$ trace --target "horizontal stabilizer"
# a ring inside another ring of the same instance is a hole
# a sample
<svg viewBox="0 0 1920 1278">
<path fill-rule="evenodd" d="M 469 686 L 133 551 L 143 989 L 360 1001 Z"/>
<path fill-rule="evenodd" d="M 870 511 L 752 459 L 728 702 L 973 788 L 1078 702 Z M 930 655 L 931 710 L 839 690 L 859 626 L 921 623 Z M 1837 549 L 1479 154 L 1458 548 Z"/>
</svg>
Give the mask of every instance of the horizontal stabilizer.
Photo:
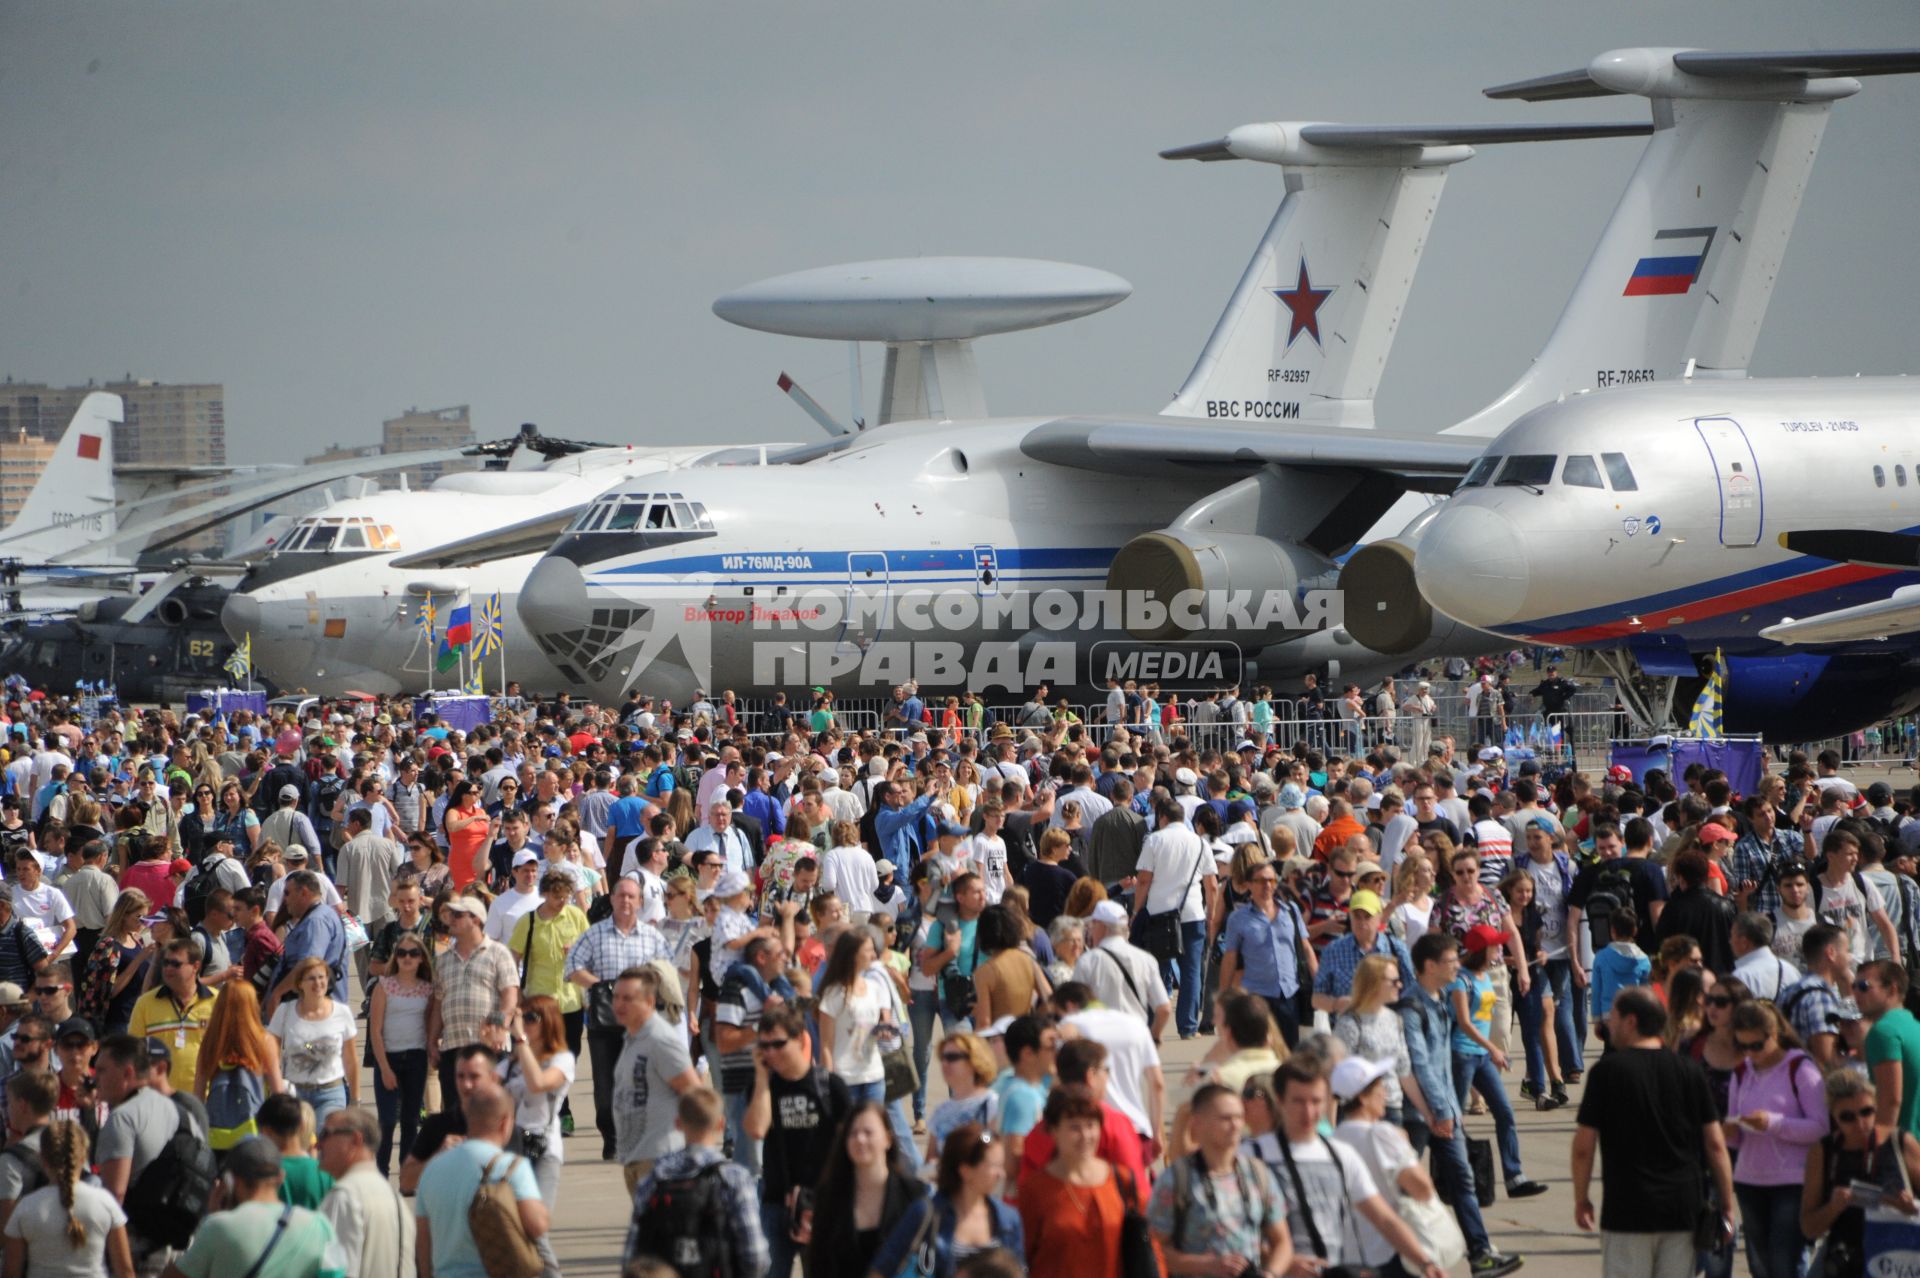
<svg viewBox="0 0 1920 1278">
<path fill-rule="evenodd" d="M 1899 588 L 1885 599 L 1800 619 L 1788 619 L 1760 630 L 1761 638 L 1787 644 L 1815 644 L 1876 640 L 1920 630 L 1920 585 Z"/>
<path fill-rule="evenodd" d="M 1536 141 L 1560 141 L 1650 135 L 1654 129 L 1651 123 L 1617 122 L 1603 123 L 1514 125 L 1503 124 L 1422 126 L 1318 124 L 1308 125 L 1299 130 L 1304 140 L 1318 147 L 1361 149 L 1426 146 L 1484 145 Z"/>
<path fill-rule="evenodd" d="M 1780 533 L 1778 543 L 1787 550 L 1821 559 L 1880 567 L 1907 569 L 1920 568 L 1920 536 L 1898 533 L 1856 529 L 1813 529 Z"/>
<path fill-rule="evenodd" d="M 530 519 L 443 544 L 424 551 L 398 556 L 391 560 L 391 566 L 404 569 L 419 568 L 444 569 L 470 567 L 489 561 L 542 552 L 550 546 L 588 503 L 581 503 L 543 513 Z"/>
<path fill-rule="evenodd" d="M 1731 53 L 1701 50 L 1676 53 L 1673 58 L 1674 66 L 1688 74 L 1706 77 L 1796 76 L 1810 78 L 1844 76 L 1855 77 L 1920 72 L 1920 49 L 1892 49 L 1886 50 L 1804 51 Z"/>
<path fill-rule="evenodd" d="M 1230 423 L 1181 421 L 1177 419 L 1068 417 L 1041 424 L 1021 439 L 1021 451 L 1034 459 L 1070 467 L 1116 473 L 1154 474 L 1171 464 L 1251 469 L 1273 464 L 1308 467 L 1361 468 L 1406 475 L 1458 476 L 1484 451 L 1484 442 L 1427 435 L 1399 435 L 1369 430 L 1271 422 Z"/>
<path fill-rule="evenodd" d="M 1623 94 L 1672 98 L 1748 98 L 1780 101 L 1845 97 L 1859 90 L 1852 77 L 1920 72 L 1920 49 L 1731 52 L 1665 48 L 1626 48 L 1603 53 L 1584 68 L 1516 81 L 1483 90 L 1487 97 L 1501 100 L 1552 101 Z"/>
</svg>

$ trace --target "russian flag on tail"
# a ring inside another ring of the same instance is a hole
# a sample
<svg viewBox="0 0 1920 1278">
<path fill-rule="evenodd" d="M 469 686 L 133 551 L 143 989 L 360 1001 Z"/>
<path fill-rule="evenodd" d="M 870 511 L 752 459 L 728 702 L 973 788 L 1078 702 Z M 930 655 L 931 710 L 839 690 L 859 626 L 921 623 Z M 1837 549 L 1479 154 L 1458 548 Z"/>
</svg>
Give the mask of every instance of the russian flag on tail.
<svg viewBox="0 0 1920 1278">
<path fill-rule="evenodd" d="M 1680 295 L 1688 292 L 1700 275 L 1717 228 L 1708 227 L 1660 230 L 1656 233 L 1653 253 L 1639 259 L 1623 291 L 1624 296 Z"/>
</svg>

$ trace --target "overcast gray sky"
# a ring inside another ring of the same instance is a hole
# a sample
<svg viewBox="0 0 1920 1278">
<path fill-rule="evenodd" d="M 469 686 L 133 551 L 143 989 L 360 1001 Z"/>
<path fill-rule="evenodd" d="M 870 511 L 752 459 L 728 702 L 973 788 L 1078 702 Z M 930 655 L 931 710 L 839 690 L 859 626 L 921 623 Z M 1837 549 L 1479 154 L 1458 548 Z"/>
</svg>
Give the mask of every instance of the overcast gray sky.
<svg viewBox="0 0 1920 1278">
<path fill-rule="evenodd" d="M 1110 269 L 1134 283 L 1134 297 L 1112 311 L 1056 329 L 983 340 L 978 353 L 993 411 L 1155 411 L 1181 382 L 1281 194 L 1269 166 L 1167 164 L 1154 152 L 1263 119 L 1520 121 L 1640 117 L 1638 99 L 1531 106 L 1483 100 L 1482 86 L 1577 67 L 1602 50 L 1634 43 L 1791 49 L 1920 45 L 1920 5 L 1888 3 L 1320 4 L 795 4 L 213 3 L 141 2 L 0 7 L 0 374 L 62 382 L 122 374 L 226 383 L 230 460 L 293 461 L 329 441 L 370 442 L 399 409 L 470 402 L 483 437 L 531 419 L 556 434 L 623 442 L 812 439 L 818 432 L 772 385 L 784 367 L 838 414 L 846 411 L 845 349 L 733 329 L 708 310 L 719 293 L 771 274 L 860 258 L 970 252 L 1055 258 Z M 1638 139 L 1486 150 L 1451 179 L 1380 397 L 1383 425 L 1444 425 L 1490 398 L 1521 370 L 1565 298 L 1642 145 Z M 1889 76 L 1836 108 L 1754 362 L 1766 374 L 1920 371 L 1911 338 L 1920 267 L 1913 244 L 1920 81 Z M 878 395 L 878 348 L 869 348 L 868 400 Z"/>
</svg>

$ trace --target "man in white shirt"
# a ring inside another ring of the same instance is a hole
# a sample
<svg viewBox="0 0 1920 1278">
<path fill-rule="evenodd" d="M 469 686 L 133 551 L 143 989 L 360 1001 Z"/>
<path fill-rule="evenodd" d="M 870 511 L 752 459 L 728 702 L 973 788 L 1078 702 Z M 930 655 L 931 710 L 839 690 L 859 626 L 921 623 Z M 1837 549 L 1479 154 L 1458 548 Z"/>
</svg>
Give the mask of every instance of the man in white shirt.
<svg viewBox="0 0 1920 1278">
<path fill-rule="evenodd" d="M 1164 1130 L 1165 1082 L 1157 1046 L 1144 1023 L 1131 1013 L 1087 1005 L 1088 988 L 1071 981 L 1055 991 L 1051 1004 L 1062 1017 L 1060 1025 L 1063 1038 L 1082 1037 L 1106 1047 L 1109 1079 L 1106 1100 L 1130 1120 L 1141 1137 L 1148 1160 L 1156 1160 L 1162 1147 L 1158 1134 Z"/>
<path fill-rule="evenodd" d="M 1154 807 L 1158 827 L 1145 838 L 1136 871 L 1135 901 L 1142 904 L 1138 913 L 1145 916 L 1177 912 L 1181 946 L 1177 960 L 1162 960 L 1163 981 L 1179 990 L 1176 1022 L 1183 1041 L 1197 1035 L 1202 1009 L 1202 981 L 1207 925 L 1217 885 L 1217 866 L 1205 840 L 1185 824 L 1184 814 L 1176 802 L 1161 802 Z M 1142 920 L 1137 918 L 1132 931 L 1140 932 Z"/>
<path fill-rule="evenodd" d="M 1157 961 L 1127 940 L 1129 919 L 1121 904 L 1110 900 L 1097 903 L 1089 920 L 1086 950 L 1077 961 L 1072 973 L 1074 981 L 1088 986 L 1103 1006 L 1135 1014 L 1149 1029 L 1151 1039 L 1158 1044 L 1173 1010 Z"/>
<path fill-rule="evenodd" d="M 731 746 L 727 747 L 721 761 L 702 775 L 696 794 L 696 811 L 702 815 L 703 824 L 709 824 L 715 804 L 724 800 L 729 789 L 744 789 L 746 769 Z"/>
<path fill-rule="evenodd" d="M 538 907 L 541 902 L 538 883 L 542 871 L 541 858 L 530 848 L 523 848 L 514 856 L 511 886 L 492 902 L 485 921 L 485 936 L 506 945 L 520 916 Z"/>
<path fill-rule="evenodd" d="M 1792 964 L 1773 951 L 1774 927 L 1772 921 L 1763 914 L 1748 912 L 1736 916 L 1731 928 L 1730 943 L 1735 959 L 1732 975 L 1748 987 L 1754 998 L 1777 1002 L 1778 996 L 1801 979 L 1802 973 Z"/>
<path fill-rule="evenodd" d="M 1075 766 L 1072 776 L 1072 788 L 1057 797 L 1050 823 L 1051 828 L 1062 828 L 1065 822 L 1064 808 L 1069 803 L 1078 803 L 1082 830 L 1089 830 L 1096 820 L 1112 809 L 1112 803 L 1094 788 L 1093 772 L 1090 765 L 1082 763 Z"/>
<path fill-rule="evenodd" d="M 639 918 L 640 923 L 656 923 L 666 918 L 664 875 L 669 856 L 665 840 L 648 836 L 631 843 L 627 851 L 627 870 L 621 877 L 636 881 L 641 887 L 641 904 Z"/>
<path fill-rule="evenodd" d="M 14 914 L 35 935 L 51 958 L 62 959 L 76 932 L 75 912 L 67 897 L 56 887 L 43 881 L 43 869 L 36 853 L 23 847 L 15 853 L 12 899 Z"/>
<path fill-rule="evenodd" d="M 873 912 L 878 907 L 873 896 L 880 882 L 875 860 L 865 847 L 856 844 L 831 848 L 822 860 L 821 871 L 822 890 L 834 893 L 845 903 L 855 925 L 864 922 L 862 916 Z"/>
<path fill-rule="evenodd" d="M 337 887 L 316 860 L 311 861 L 305 848 L 293 844 L 284 850 L 282 858 L 288 873 L 274 881 L 269 889 L 264 912 L 270 918 L 279 912 L 289 876 L 298 871 L 311 869 L 321 885 L 322 904 L 340 911 L 345 911 L 344 901 Z"/>
</svg>

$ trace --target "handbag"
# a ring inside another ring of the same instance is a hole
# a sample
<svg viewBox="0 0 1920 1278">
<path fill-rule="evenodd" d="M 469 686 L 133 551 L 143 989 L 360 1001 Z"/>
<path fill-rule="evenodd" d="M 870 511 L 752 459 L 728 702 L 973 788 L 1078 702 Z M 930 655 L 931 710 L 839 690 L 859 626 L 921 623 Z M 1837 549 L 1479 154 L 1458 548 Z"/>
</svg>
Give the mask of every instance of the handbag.
<svg viewBox="0 0 1920 1278">
<path fill-rule="evenodd" d="M 1424 1200 L 1402 1194 L 1398 1204 L 1398 1213 L 1417 1238 L 1423 1242 L 1437 1264 L 1449 1272 L 1466 1257 L 1467 1246 L 1453 1211 L 1435 1194 Z"/>
<path fill-rule="evenodd" d="M 940 1214 L 925 1198 L 920 1201 L 928 1208 L 905 1253 L 901 1265 L 889 1278 L 933 1278 L 937 1271 L 938 1257 L 934 1233 Z"/>
<path fill-rule="evenodd" d="M 1150 1224 L 1141 1207 L 1137 1184 L 1130 1170 L 1120 1168 L 1116 1166 L 1116 1172 L 1124 1171 L 1123 1215 L 1119 1235 L 1120 1278 L 1163 1278 L 1160 1258 L 1153 1241 Z"/>
<path fill-rule="evenodd" d="M 1190 879 L 1171 910 L 1149 914 L 1143 909 L 1131 930 L 1131 939 L 1134 944 L 1162 962 L 1178 960 L 1182 951 L 1182 930 L 1179 916 L 1208 855 L 1207 850 L 1203 845 L 1196 859 Z"/>
<path fill-rule="evenodd" d="M 1495 1204 L 1497 1183 L 1494 1172 L 1494 1155 L 1492 1141 L 1470 1137 L 1466 1140 L 1468 1159 L 1474 1181 L 1477 1201 L 1482 1208 Z"/>
<path fill-rule="evenodd" d="M 587 988 L 587 1023 L 589 1028 L 595 1030 L 606 1030 L 625 1029 L 619 1023 L 613 1010 L 613 993 L 615 981 L 602 978 Z"/>
<path fill-rule="evenodd" d="M 488 1278 L 533 1278 L 542 1273 L 544 1266 L 534 1243 L 528 1236 L 520 1219 L 516 1194 L 508 1179 L 519 1160 L 503 1151 L 493 1156 L 482 1170 L 480 1183 L 467 1210 L 468 1227 Z M 509 1160 L 499 1180 L 492 1179 L 495 1167 L 504 1158 Z"/>
</svg>

